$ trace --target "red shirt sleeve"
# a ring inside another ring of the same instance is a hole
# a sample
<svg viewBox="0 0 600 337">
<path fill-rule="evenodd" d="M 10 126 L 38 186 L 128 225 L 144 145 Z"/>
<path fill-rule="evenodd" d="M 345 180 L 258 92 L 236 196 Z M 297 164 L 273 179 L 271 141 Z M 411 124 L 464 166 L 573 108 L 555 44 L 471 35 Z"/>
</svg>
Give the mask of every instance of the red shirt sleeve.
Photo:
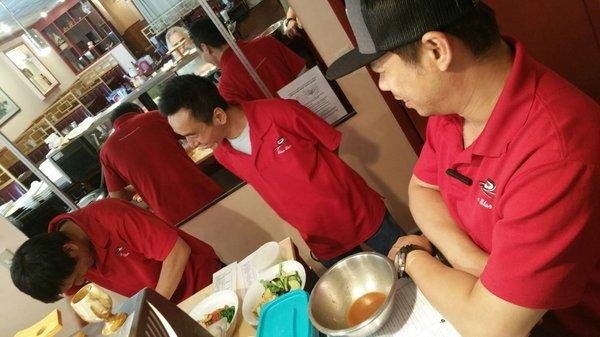
<svg viewBox="0 0 600 337">
<path fill-rule="evenodd" d="M 568 307 L 578 303 L 589 282 L 598 259 L 597 241 L 600 236 L 600 228 L 598 221 L 600 217 L 600 168 L 575 162 L 559 162 L 546 165 L 540 168 L 523 173 L 511 180 L 503 192 L 498 204 L 498 209 L 501 219 L 495 226 L 492 239 L 493 247 L 487 264 L 481 276 L 482 283 L 490 292 L 507 301 L 525 307 L 548 309 L 555 309 Z"/>
<path fill-rule="evenodd" d="M 115 228 L 115 232 L 126 241 L 130 248 L 142 254 L 147 258 L 159 261 L 163 261 L 172 250 L 179 236 L 177 230 L 166 223 L 151 213 L 127 202 L 119 200 L 115 200 L 107 215 L 114 219 L 121 219 Z"/>
<path fill-rule="evenodd" d="M 341 140 L 341 133 L 331 126 L 324 120 L 309 109 L 305 107 L 295 100 L 281 100 L 292 110 L 292 113 L 285 116 L 291 118 L 291 120 L 293 131 L 305 139 L 313 140 L 331 151 L 335 151 L 340 146 Z"/>
<path fill-rule="evenodd" d="M 438 166 L 436 152 L 434 144 L 436 140 L 435 139 L 437 132 L 437 117 L 430 117 L 427 124 L 426 137 L 425 143 L 422 149 L 416 164 L 413 170 L 413 174 L 422 181 L 432 185 L 438 185 L 437 177 L 438 173 Z"/>
<path fill-rule="evenodd" d="M 102 168 L 102 172 L 105 180 L 107 188 L 109 192 L 115 192 L 120 191 L 124 189 L 129 185 L 114 169 L 110 163 L 106 155 L 107 147 L 104 147 L 100 153 L 100 159 Z"/>
</svg>

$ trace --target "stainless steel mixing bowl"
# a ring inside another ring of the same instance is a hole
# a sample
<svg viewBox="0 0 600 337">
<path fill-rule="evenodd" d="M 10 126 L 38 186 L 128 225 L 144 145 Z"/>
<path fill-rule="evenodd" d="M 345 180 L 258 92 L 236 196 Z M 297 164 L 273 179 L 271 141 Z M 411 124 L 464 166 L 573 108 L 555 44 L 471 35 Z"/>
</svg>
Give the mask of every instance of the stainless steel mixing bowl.
<svg viewBox="0 0 600 337">
<path fill-rule="evenodd" d="M 394 296 L 396 292 L 397 271 L 392 262 L 386 257 L 377 253 L 367 252 L 353 255 L 342 260 L 336 264 L 323 275 L 314 287 L 309 300 L 309 316 L 314 327 L 328 336 L 339 336 L 358 337 L 367 336 L 375 332 L 385 324 L 389 317 L 393 308 Z M 381 306 L 372 316 L 362 323 L 352 327 L 348 327 L 347 314 L 350 307 L 359 297 L 372 292 L 379 292 L 387 295 L 385 301 Z"/>
</svg>

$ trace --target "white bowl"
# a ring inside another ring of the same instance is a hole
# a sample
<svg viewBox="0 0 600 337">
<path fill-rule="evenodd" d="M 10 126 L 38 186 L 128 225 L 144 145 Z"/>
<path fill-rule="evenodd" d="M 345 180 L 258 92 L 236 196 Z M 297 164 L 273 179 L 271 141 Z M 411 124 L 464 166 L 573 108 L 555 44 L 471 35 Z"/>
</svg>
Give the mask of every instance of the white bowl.
<svg viewBox="0 0 600 337">
<path fill-rule="evenodd" d="M 227 306 L 235 306 L 235 311 L 232 322 L 228 326 L 225 336 L 230 337 L 232 336 L 239 320 L 240 302 L 236 293 L 230 290 L 225 290 L 214 293 L 203 300 L 193 308 L 189 315 L 196 321 L 199 321 L 204 315 L 209 314 L 215 310 Z"/>
<path fill-rule="evenodd" d="M 245 321 L 254 326 L 258 324 L 259 317 L 252 311 L 260 301 L 265 290 L 259 280 L 269 281 L 275 278 L 279 272 L 280 263 L 259 274 L 258 280 L 251 285 L 243 299 L 242 308 L 242 313 Z M 298 261 L 285 261 L 281 263 L 283 271 L 287 273 L 291 273 L 297 271 L 301 279 L 301 289 L 304 289 L 306 281 L 306 273 L 304 267 Z"/>
</svg>

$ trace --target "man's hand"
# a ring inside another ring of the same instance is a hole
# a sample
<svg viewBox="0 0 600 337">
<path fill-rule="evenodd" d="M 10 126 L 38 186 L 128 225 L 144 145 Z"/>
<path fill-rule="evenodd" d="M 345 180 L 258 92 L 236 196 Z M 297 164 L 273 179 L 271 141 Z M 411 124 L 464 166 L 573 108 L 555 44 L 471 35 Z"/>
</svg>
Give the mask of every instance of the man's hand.
<svg viewBox="0 0 600 337">
<path fill-rule="evenodd" d="M 122 190 L 118 191 L 113 191 L 109 192 L 109 196 L 110 198 L 114 198 L 121 199 L 127 201 L 131 201 L 136 194 L 136 192 L 133 186 L 128 186 Z"/>
<path fill-rule="evenodd" d="M 395 258 L 400 249 L 405 246 L 410 244 L 419 246 L 426 249 L 431 254 L 433 251 L 432 245 L 426 237 L 422 235 L 421 236 L 415 235 L 406 235 L 408 236 L 403 236 L 399 238 L 389 251 L 388 256 L 392 261 L 396 259 Z"/>
<path fill-rule="evenodd" d="M 299 31 L 299 26 L 296 20 L 297 19 L 292 19 L 288 20 L 287 25 L 284 30 L 285 34 L 288 38 L 300 37 L 301 35 Z"/>
</svg>

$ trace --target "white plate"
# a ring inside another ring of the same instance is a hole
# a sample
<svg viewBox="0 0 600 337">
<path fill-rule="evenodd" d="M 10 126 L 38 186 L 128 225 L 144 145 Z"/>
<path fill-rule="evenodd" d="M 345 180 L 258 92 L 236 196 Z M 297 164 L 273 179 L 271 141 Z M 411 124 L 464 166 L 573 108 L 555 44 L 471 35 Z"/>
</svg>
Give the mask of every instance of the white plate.
<svg viewBox="0 0 600 337">
<path fill-rule="evenodd" d="M 215 310 L 227 306 L 234 306 L 235 310 L 234 317 L 232 321 L 229 325 L 225 335 L 227 337 L 231 337 L 239 320 L 239 312 L 240 302 L 235 292 L 228 290 L 223 290 L 215 293 L 209 296 L 194 307 L 189 315 L 196 321 L 200 320 L 202 316 L 209 314 Z"/>
<path fill-rule="evenodd" d="M 280 252 L 281 248 L 277 242 L 272 241 L 266 243 L 256 250 L 252 255 L 252 260 L 253 266 L 259 273 L 275 265 L 280 262 Z"/>
<path fill-rule="evenodd" d="M 259 303 L 265 290 L 260 281 L 261 280 L 269 281 L 275 278 L 279 272 L 280 263 L 266 270 L 259 275 L 258 281 L 252 284 L 244 296 L 242 308 L 242 313 L 245 321 L 254 326 L 258 324 L 259 317 L 253 312 L 254 307 Z M 283 271 L 287 273 L 291 273 L 297 271 L 301 279 L 301 288 L 304 289 L 306 281 L 306 273 L 304 267 L 298 261 L 285 261 L 281 263 Z"/>
</svg>

